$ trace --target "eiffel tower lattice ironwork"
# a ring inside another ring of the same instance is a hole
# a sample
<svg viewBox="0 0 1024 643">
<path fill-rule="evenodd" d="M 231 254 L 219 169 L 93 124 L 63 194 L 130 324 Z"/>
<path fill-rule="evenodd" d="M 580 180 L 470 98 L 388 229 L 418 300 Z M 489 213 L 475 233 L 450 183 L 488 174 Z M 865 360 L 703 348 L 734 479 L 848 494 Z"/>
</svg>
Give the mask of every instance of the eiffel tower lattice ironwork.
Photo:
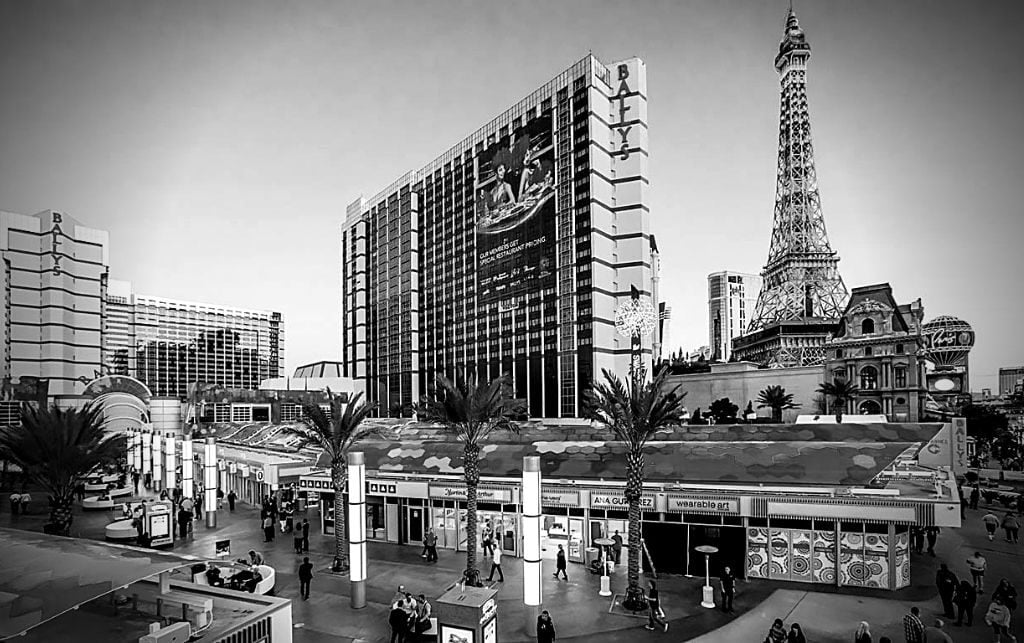
<svg viewBox="0 0 1024 643">
<path fill-rule="evenodd" d="M 824 359 L 824 344 L 844 310 L 849 294 L 837 268 L 839 257 L 830 245 L 821 208 L 812 144 L 806 85 L 807 63 L 810 57 L 810 46 L 791 6 L 775 66 L 780 76 L 781 89 L 777 183 L 771 244 L 767 262 L 762 273 L 764 281 L 744 336 L 737 339 L 734 345 L 738 358 L 778 367 L 820 364 Z"/>
</svg>

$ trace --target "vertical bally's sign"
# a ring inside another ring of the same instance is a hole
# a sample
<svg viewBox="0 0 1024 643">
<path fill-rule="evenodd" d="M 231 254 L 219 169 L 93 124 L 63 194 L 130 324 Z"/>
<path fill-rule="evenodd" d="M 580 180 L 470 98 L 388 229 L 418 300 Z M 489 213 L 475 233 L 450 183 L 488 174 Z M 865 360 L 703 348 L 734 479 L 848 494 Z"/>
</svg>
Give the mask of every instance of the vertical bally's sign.
<svg viewBox="0 0 1024 643">
<path fill-rule="evenodd" d="M 53 212 L 52 216 L 50 233 L 51 239 L 51 247 L 50 254 L 52 262 L 51 271 L 52 275 L 61 275 L 61 269 L 60 262 L 61 258 L 61 252 L 60 247 L 62 242 L 61 238 L 64 234 L 61 227 L 62 219 L 62 214 L 57 212 Z"/>
</svg>

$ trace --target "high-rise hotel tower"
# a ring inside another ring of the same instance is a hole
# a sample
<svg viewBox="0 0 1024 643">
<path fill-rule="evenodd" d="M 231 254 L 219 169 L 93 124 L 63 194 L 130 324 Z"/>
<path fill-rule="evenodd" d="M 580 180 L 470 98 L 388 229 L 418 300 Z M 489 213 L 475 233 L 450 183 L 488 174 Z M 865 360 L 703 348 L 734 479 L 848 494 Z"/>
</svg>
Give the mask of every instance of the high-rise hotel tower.
<svg viewBox="0 0 1024 643">
<path fill-rule="evenodd" d="M 342 229 L 342 335 L 344 374 L 365 384 L 369 400 L 378 401 L 384 414 L 425 394 L 440 374 L 457 380 L 511 375 L 517 396 L 527 399 L 531 417 L 572 417 L 580 415 L 584 389 L 606 368 L 625 376 L 630 364 L 631 338 L 616 334 L 616 313 L 637 288 L 642 303 L 657 311 L 655 276 L 656 252 L 649 226 L 646 72 L 643 61 L 634 58 L 607 65 L 588 55 L 421 169 L 405 174 L 369 200 L 360 198 L 349 206 Z M 642 355 L 649 366 L 654 336 L 642 340 Z"/>
</svg>

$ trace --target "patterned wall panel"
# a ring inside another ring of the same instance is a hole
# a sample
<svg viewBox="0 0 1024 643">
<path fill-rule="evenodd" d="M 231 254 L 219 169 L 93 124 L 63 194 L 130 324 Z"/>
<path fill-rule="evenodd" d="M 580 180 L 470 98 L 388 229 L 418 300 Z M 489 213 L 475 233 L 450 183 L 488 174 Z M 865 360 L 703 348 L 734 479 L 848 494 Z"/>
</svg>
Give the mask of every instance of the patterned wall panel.
<svg viewBox="0 0 1024 643">
<path fill-rule="evenodd" d="M 909 586 L 910 582 L 909 534 L 906 532 L 896 534 L 895 553 L 896 578 L 894 580 L 893 588 L 897 589 Z"/>
<path fill-rule="evenodd" d="M 795 530 L 791 532 L 791 554 L 790 565 L 791 579 L 795 581 L 806 582 L 813 582 L 811 571 L 812 561 L 812 532 Z"/>
<path fill-rule="evenodd" d="M 791 534 L 790 530 L 786 529 L 770 529 L 770 570 L 771 578 L 776 579 L 789 579 L 790 575 L 790 556 Z"/>
<path fill-rule="evenodd" d="M 813 531 L 813 560 L 812 567 L 813 581 L 817 583 L 836 584 L 836 539 L 834 531 Z"/>
<path fill-rule="evenodd" d="M 767 528 L 762 528 L 752 527 L 747 529 L 747 545 L 748 549 L 747 558 L 747 568 L 746 570 L 748 578 L 768 578 L 768 532 Z"/>
<path fill-rule="evenodd" d="M 867 573 L 863 558 L 864 538 L 862 533 L 856 533 L 842 532 L 840 542 L 840 558 L 839 569 L 841 585 L 863 586 Z"/>
<path fill-rule="evenodd" d="M 843 532 L 840 544 L 840 584 L 845 585 L 878 588 L 890 588 L 889 568 L 890 542 L 888 536 L 883 534 L 867 534 Z"/>
</svg>

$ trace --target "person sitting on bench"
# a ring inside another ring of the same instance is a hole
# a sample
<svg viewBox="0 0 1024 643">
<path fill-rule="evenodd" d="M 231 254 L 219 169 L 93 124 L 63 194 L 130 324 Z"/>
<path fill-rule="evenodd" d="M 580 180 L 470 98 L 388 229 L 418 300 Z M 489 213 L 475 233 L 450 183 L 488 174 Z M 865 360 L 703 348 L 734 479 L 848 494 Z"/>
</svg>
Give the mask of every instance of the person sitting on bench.
<svg viewBox="0 0 1024 643">
<path fill-rule="evenodd" d="M 208 585 L 212 586 L 223 587 L 225 583 L 223 578 L 221 576 L 221 570 L 211 562 L 210 562 L 205 573 Z"/>
</svg>

